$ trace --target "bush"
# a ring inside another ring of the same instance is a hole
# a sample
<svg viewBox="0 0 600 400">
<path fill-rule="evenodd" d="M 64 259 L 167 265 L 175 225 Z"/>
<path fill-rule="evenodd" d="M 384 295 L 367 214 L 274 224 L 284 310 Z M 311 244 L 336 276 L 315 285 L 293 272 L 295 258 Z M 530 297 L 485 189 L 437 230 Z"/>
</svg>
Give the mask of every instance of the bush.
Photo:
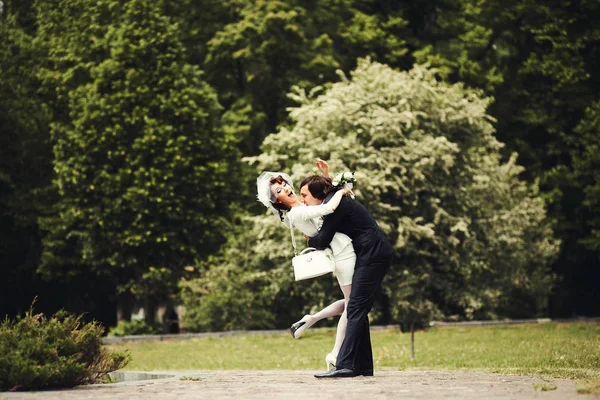
<svg viewBox="0 0 600 400">
<path fill-rule="evenodd" d="M 143 320 L 134 320 L 130 321 L 119 321 L 117 325 L 109 330 L 108 335 L 111 336 L 118 336 L 141 335 L 148 335 L 159 334 L 160 332 L 158 329 L 148 324 Z"/>
<path fill-rule="evenodd" d="M 46 319 L 42 314 L 34 314 L 31 308 L 23 317 L 13 321 L 7 318 L 0 323 L 0 391 L 35 390 L 53 388 L 67 388 L 82 384 L 105 381 L 109 372 L 122 368 L 130 361 L 129 353 L 111 352 L 101 346 L 101 336 L 104 330 L 97 322 L 81 323 L 82 315 L 74 315 L 64 311 L 60 311 L 51 317 Z"/>
<path fill-rule="evenodd" d="M 438 80 L 436 70 L 417 65 L 408 71 L 400 72 L 382 64 L 361 59 L 349 78 L 342 75 L 340 81 L 308 92 L 297 87 L 290 97 L 298 101 L 299 106 L 289 109 L 289 123 L 265 138 L 262 145 L 263 154 L 245 159 L 256 166 L 256 175 L 263 171 L 287 171 L 296 184 L 315 171 L 314 158 L 320 157 L 328 160 L 330 173 L 354 171 L 358 183 L 355 188 L 358 198 L 368 209 L 395 248 L 395 258 L 382 287 L 386 308 L 383 313 L 394 321 L 426 321 L 437 318 L 472 319 L 543 316 L 547 311 L 547 300 L 556 281 L 551 266 L 559 251 L 559 241 L 553 237 L 554 221 L 546 216 L 545 204 L 536 184 L 530 185 L 519 179 L 524 170 L 517 164 L 517 154 L 502 154 L 503 144 L 496 139 L 493 118 L 486 113 L 491 100 L 476 90 Z M 247 256 L 256 267 L 290 265 L 289 238 L 284 241 L 285 227 L 279 222 L 281 232 L 274 235 L 267 229 L 274 218 L 266 209 L 257 226 L 244 225 L 248 232 L 255 232 L 258 242 Z M 231 264 L 245 259 L 232 252 Z M 274 286 L 284 287 L 269 273 Z M 281 243 L 287 247 L 276 252 Z M 290 287 L 301 288 L 296 282 Z"/>
</svg>

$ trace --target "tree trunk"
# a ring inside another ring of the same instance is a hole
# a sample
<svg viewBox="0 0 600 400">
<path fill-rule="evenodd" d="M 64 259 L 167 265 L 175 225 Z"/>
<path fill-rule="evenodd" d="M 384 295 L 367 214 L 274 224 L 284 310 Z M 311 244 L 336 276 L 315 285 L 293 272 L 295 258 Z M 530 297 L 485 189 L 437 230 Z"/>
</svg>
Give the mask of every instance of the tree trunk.
<svg viewBox="0 0 600 400">
<path fill-rule="evenodd" d="M 410 328 L 411 336 L 411 356 L 410 360 L 413 361 L 415 360 L 414 351 L 414 322 L 411 322 Z"/>
<path fill-rule="evenodd" d="M 148 325 L 154 326 L 154 325 L 156 321 L 156 312 L 157 302 L 151 296 L 147 296 L 144 307 L 144 311 L 145 321 Z"/>
<path fill-rule="evenodd" d="M 133 300 L 131 295 L 124 294 L 117 297 L 117 303 L 116 307 L 117 313 L 117 321 L 131 321 L 131 317 L 133 305 Z"/>
</svg>

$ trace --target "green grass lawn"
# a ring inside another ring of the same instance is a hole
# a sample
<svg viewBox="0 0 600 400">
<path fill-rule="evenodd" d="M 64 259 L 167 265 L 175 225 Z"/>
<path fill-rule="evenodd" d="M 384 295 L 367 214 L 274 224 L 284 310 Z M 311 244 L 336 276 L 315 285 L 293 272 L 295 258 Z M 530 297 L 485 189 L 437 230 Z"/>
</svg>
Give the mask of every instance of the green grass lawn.
<svg viewBox="0 0 600 400">
<path fill-rule="evenodd" d="M 523 325 L 479 327 L 453 327 L 435 328 L 415 333 L 415 362 L 410 362 L 410 335 L 395 329 L 372 331 L 372 338 L 375 369 L 401 370 L 410 369 L 465 369 L 517 374 L 536 374 L 562 378 L 571 378 L 583 381 L 585 387 L 597 393 L 600 383 L 600 323 L 548 323 Z M 304 336 L 295 341 L 289 334 L 271 335 L 241 335 L 218 338 L 209 338 L 155 342 L 132 342 L 109 347 L 116 350 L 129 349 L 133 359 L 126 369 L 135 370 L 194 370 L 227 369 L 325 369 L 325 355 L 330 351 L 333 344 L 335 331 L 331 329 L 307 330 Z"/>
</svg>

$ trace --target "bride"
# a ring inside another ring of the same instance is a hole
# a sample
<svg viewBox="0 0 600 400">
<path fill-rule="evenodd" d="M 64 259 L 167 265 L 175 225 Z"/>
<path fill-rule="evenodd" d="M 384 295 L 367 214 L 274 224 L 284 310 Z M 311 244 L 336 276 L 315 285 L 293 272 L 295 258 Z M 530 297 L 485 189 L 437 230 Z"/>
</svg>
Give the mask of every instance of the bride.
<svg viewBox="0 0 600 400">
<path fill-rule="evenodd" d="M 322 217 L 334 212 L 345 194 L 351 193 L 350 189 L 342 189 L 337 192 L 328 203 L 314 206 L 305 206 L 295 194 L 291 178 L 286 173 L 272 172 L 263 172 L 257 179 L 258 200 L 273 212 L 283 222 L 289 226 L 290 222 L 306 236 L 312 237 L 316 235 L 322 224 Z M 346 308 L 350 296 L 352 279 L 356 257 L 351 239 L 345 234 L 338 232 L 334 236 L 330 246 L 335 260 L 335 268 L 334 272 L 344 296 L 344 300 L 339 300 L 313 315 L 306 315 L 300 320 L 292 325 L 290 329 L 293 338 L 299 338 L 304 331 L 321 319 L 341 315 L 337 328 L 333 350 L 325 357 L 328 369 L 335 366 L 336 359 L 344 339 L 347 325 Z M 328 167 L 326 162 L 319 159 L 316 164 L 324 176 L 328 177 Z"/>
</svg>

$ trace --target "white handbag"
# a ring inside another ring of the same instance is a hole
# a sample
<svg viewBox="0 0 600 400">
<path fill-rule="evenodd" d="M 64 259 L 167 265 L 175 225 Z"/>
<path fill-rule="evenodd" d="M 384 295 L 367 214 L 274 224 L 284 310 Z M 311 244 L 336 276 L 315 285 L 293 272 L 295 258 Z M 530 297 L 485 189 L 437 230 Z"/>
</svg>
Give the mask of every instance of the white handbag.
<svg viewBox="0 0 600 400">
<path fill-rule="evenodd" d="M 335 268 L 335 262 L 332 251 L 329 247 L 321 251 L 311 247 L 305 249 L 299 254 L 297 254 L 297 249 L 291 220 L 289 222 L 292 241 L 295 256 L 293 257 L 292 262 L 295 279 L 296 281 L 313 278 L 333 272 Z"/>
</svg>

